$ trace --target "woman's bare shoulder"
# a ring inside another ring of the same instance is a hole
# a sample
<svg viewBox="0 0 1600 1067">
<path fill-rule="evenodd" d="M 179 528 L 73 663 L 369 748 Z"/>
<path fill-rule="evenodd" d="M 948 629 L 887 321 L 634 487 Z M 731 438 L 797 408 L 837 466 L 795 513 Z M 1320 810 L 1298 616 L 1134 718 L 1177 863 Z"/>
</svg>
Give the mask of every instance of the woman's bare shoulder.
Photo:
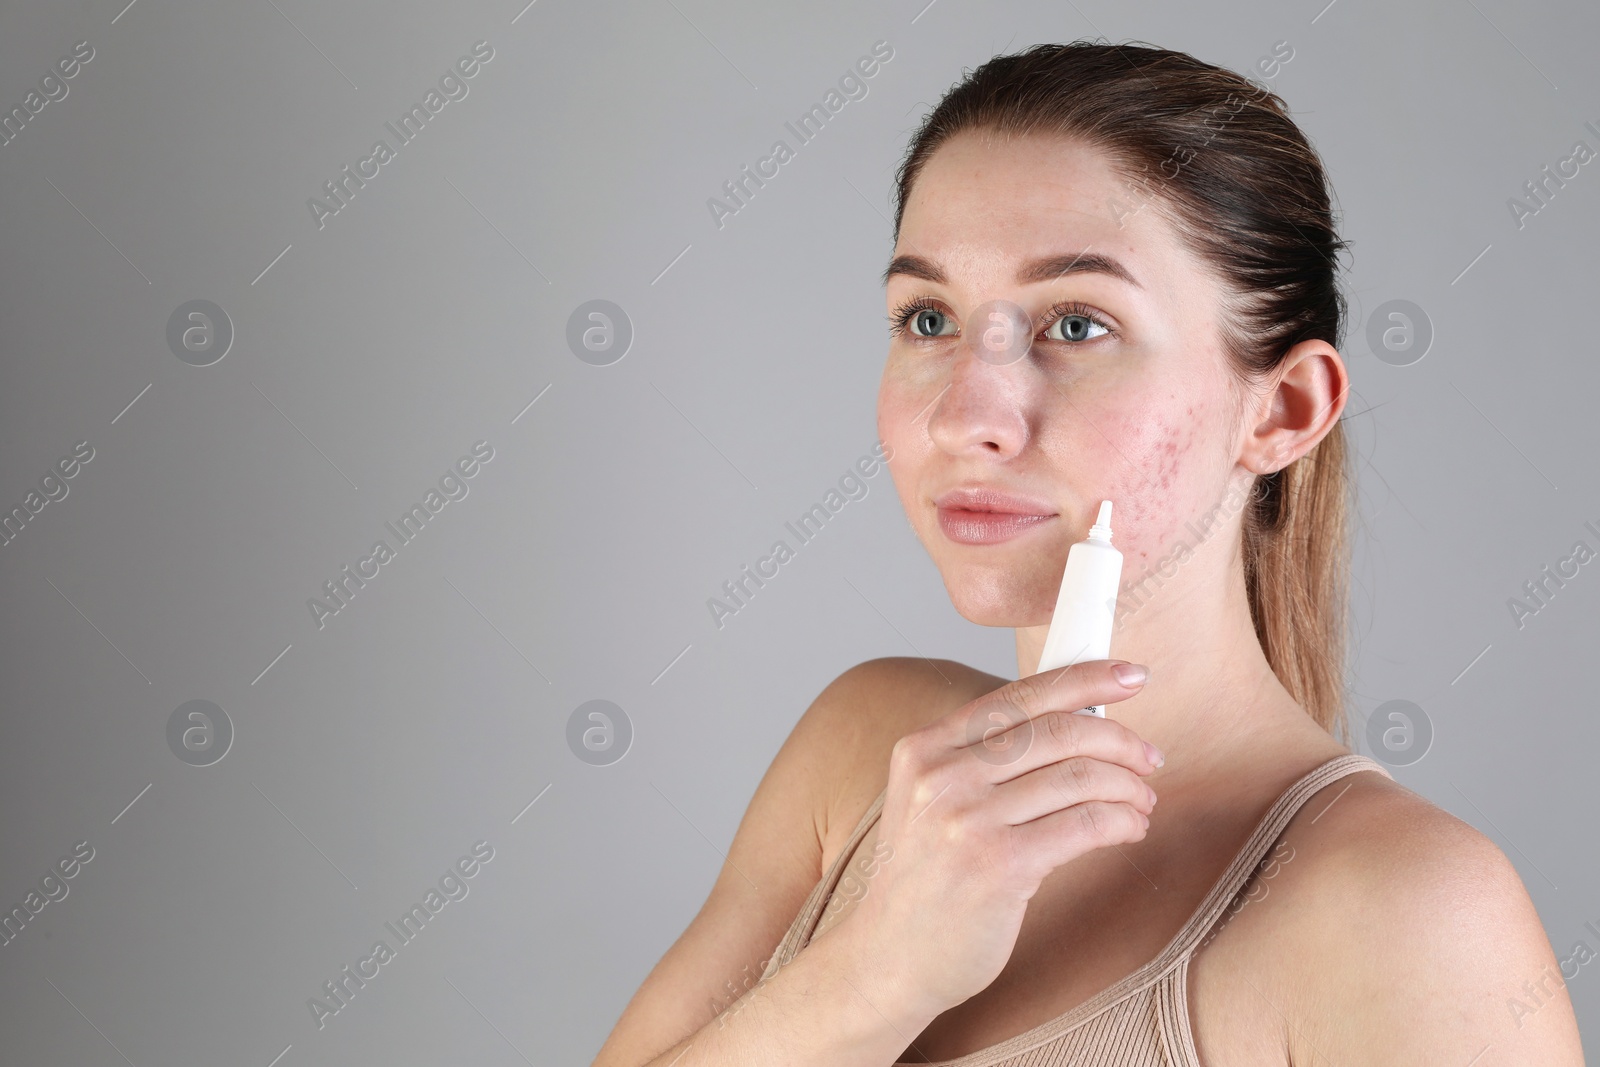
<svg viewBox="0 0 1600 1067">
<path fill-rule="evenodd" d="M 1409 903 L 1426 909 L 1452 896 L 1460 900 L 1485 889 L 1523 891 L 1521 881 L 1506 855 L 1482 832 L 1415 791 L 1382 774 L 1368 772 L 1349 775 L 1323 786 L 1296 814 L 1282 838 L 1295 848 L 1294 876 L 1277 888 L 1315 899 L 1312 907 L 1294 910 L 1295 915 L 1314 916 L 1323 906 L 1373 909 L 1362 924 L 1364 930 L 1378 929 L 1400 907 Z"/>
<path fill-rule="evenodd" d="M 1301 867 L 1302 880 L 1327 892 L 1363 892 L 1377 885 L 1408 881 L 1413 884 L 1438 885 L 1452 878 L 1478 882 L 1496 873 L 1516 873 L 1498 847 L 1478 829 L 1386 775 L 1368 772 L 1353 774 L 1326 784 L 1300 809 L 1286 831 L 1311 861 Z"/>
<path fill-rule="evenodd" d="M 1333 781 L 1303 806 L 1282 837 L 1292 850 L 1276 852 L 1270 891 L 1279 905 L 1258 908 L 1255 942 L 1271 949 L 1251 954 L 1286 994 L 1281 1009 L 1290 1016 L 1292 1063 L 1322 1055 L 1340 1061 L 1381 1063 L 1469 1061 L 1491 1044 L 1518 1062 L 1580 1063 L 1570 1002 L 1541 1011 L 1516 1004 L 1526 982 L 1559 972 L 1547 935 L 1517 869 L 1491 838 L 1423 796 L 1378 773 L 1360 773 Z"/>
<path fill-rule="evenodd" d="M 898 739 L 1010 681 L 952 660 L 913 657 L 883 657 L 859 663 L 836 678 L 808 709 L 808 746 L 826 769 L 827 786 L 819 800 L 818 827 L 824 846 L 823 869 L 833 860 L 867 809 L 886 786 L 891 750 Z"/>
</svg>

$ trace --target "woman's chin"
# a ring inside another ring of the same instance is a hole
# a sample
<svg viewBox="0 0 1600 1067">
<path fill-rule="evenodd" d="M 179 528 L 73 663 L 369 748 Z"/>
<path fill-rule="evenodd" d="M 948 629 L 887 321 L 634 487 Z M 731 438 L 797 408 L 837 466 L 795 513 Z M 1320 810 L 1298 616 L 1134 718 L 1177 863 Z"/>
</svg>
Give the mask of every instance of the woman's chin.
<svg viewBox="0 0 1600 1067">
<path fill-rule="evenodd" d="M 1013 583 L 954 583 L 946 581 L 947 592 L 956 611 L 967 621 L 982 626 L 1016 628 L 1048 625 L 1054 608 L 1054 590 L 1048 598 L 1041 598 L 1038 586 L 1023 582 Z"/>
</svg>

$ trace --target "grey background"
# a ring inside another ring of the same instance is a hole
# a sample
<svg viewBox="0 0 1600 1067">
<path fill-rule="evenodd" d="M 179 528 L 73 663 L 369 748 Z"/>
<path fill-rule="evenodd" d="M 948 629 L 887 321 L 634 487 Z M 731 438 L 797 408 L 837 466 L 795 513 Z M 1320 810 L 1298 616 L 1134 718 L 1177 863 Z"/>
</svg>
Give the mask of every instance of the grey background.
<svg viewBox="0 0 1600 1067">
<path fill-rule="evenodd" d="M 0 955 L 0 1031 L 8 1064 L 586 1063 L 633 991 L 701 904 L 754 786 L 803 708 L 842 669 L 878 655 L 947 656 L 1013 675 L 1012 635 L 959 619 L 882 473 L 719 631 L 705 603 L 870 450 L 886 333 L 879 275 L 890 252 L 889 180 L 916 120 L 966 68 L 1032 43 L 1099 35 L 1156 42 L 1244 72 L 1283 39 L 1296 54 L 1274 81 L 1328 162 L 1353 253 L 1349 419 L 1362 477 L 1351 689 L 1356 728 L 1387 699 L 1414 700 L 1433 724 L 1432 748 L 1395 777 L 1488 834 L 1518 866 L 1560 957 L 1600 922 L 1592 682 L 1600 567 L 1592 562 L 1520 630 L 1506 602 L 1600 526 L 1593 315 L 1600 164 L 1590 164 L 1519 230 L 1506 202 L 1600 123 L 1593 5 L 1471 3 L 935 4 L 492 3 L 420 4 L 102 0 L 6 6 L 0 13 L 0 106 L 9 111 L 82 39 L 96 55 L 0 154 L 0 507 L 10 510 L 82 439 L 96 455 L 1 553 L 0 904 L 17 904 L 78 840 L 95 855 Z M 456 900 L 319 1031 L 306 1004 L 480 839 L 496 850 Z M 480 439 L 496 457 L 321 630 L 306 605 Z M 306 205 L 480 39 L 495 58 L 321 230 Z M 196 298 L 221 305 L 237 334 L 221 362 L 195 368 L 167 348 L 168 316 Z M 1394 298 L 1422 307 L 1436 334 L 1425 359 L 1394 367 L 1365 344 L 1368 314 Z M 619 304 L 636 332 L 624 359 L 594 367 L 567 347 L 568 317 L 594 298 Z M 616 702 L 635 731 L 625 759 L 592 767 L 567 746 L 568 716 L 595 698 Z M 192 767 L 167 747 L 168 717 L 191 699 L 219 704 L 235 730 L 224 759 Z M 895 54 L 809 145 L 784 130 L 881 39 Z M 797 155 L 719 230 L 705 202 L 781 137 Z M 1600 1022 L 1600 980 L 1586 966 L 1568 987 L 1586 1030 Z M 1507 998 L 1536 975 L 1503 975 Z"/>
</svg>

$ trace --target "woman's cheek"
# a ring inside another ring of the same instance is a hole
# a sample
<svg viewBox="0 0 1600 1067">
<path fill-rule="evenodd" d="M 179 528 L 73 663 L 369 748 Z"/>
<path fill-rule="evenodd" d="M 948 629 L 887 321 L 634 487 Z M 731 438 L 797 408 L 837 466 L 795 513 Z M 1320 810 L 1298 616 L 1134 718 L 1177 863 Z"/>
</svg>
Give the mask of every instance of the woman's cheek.
<svg viewBox="0 0 1600 1067">
<path fill-rule="evenodd" d="M 1127 560 L 1144 563 L 1161 558 L 1177 540 L 1185 517 L 1190 513 L 1188 473 L 1192 469 L 1197 436 L 1196 426 L 1155 418 L 1126 422 L 1117 441 L 1115 460 L 1109 463 L 1108 496 L 1114 502 L 1112 523 L 1114 540 Z"/>
<path fill-rule="evenodd" d="M 883 441 L 889 453 L 897 458 L 910 456 L 912 443 L 908 431 L 915 413 L 901 393 L 886 387 L 880 394 L 877 412 L 877 430 L 879 439 Z"/>
<path fill-rule="evenodd" d="M 914 390 L 886 375 L 880 390 L 877 412 L 877 432 L 887 454 L 894 458 L 887 465 L 908 517 L 916 514 L 915 488 L 919 481 L 918 475 L 930 444 L 924 431 L 919 438 L 917 416 L 925 404 Z"/>
</svg>

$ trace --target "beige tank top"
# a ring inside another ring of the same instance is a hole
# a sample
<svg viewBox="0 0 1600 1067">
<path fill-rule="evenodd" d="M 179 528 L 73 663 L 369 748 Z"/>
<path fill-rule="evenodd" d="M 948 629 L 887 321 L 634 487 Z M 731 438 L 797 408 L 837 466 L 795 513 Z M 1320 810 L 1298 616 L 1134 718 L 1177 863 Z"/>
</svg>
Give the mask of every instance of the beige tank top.
<svg viewBox="0 0 1600 1067">
<path fill-rule="evenodd" d="M 1114 1063 L 1128 1067 L 1201 1067 L 1188 1016 L 1187 975 L 1190 956 L 1215 933 L 1224 914 L 1239 910 L 1255 868 L 1273 862 L 1267 855 L 1295 813 L 1319 788 L 1355 771 L 1371 770 L 1393 778 L 1381 764 L 1361 754 L 1348 754 L 1331 759 L 1304 775 L 1281 794 L 1185 925 L 1155 958 L 1068 1012 L 1008 1039 L 955 1059 L 904 1067 L 1066 1067 L 1070 1064 Z M 763 978 L 768 978 L 841 917 L 863 893 L 875 866 L 875 830 L 885 797 L 881 792 L 860 820 L 843 850 L 824 873 L 768 962 Z"/>
</svg>

